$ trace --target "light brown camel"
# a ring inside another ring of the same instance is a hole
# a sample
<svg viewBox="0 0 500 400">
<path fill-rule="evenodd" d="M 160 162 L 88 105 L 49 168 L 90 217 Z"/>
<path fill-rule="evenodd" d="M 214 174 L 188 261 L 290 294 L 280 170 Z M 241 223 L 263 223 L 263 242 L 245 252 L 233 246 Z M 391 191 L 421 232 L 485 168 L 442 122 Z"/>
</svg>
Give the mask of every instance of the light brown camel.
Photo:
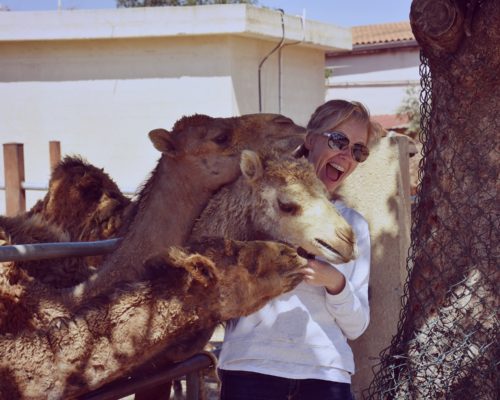
<svg viewBox="0 0 500 400">
<path fill-rule="evenodd" d="M 242 153 L 241 167 L 242 175 L 233 183 L 224 187 L 213 196 L 195 224 L 189 240 L 198 240 L 205 236 L 216 237 L 225 237 L 237 240 L 275 240 L 288 243 L 295 247 L 301 247 L 309 253 L 319 255 L 333 263 L 345 263 L 355 258 L 355 237 L 350 225 L 346 222 L 329 200 L 329 196 L 322 182 L 317 177 L 313 167 L 305 158 L 297 159 L 290 156 L 281 156 L 271 153 L 261 156 L 254 152 L 247 150 Z"/>
<path fill-rule="evenodd" d="M 296 248 L 301 247 L 311 254 L 321 256 L 333 263 L 343 263 L 355 258 L 355 238 L 351 228 L 328 199 L 328 195 L 321 181 L 317 178 L 313 166 L 306 160 L 269 153 L 265 156 L 259 156 L 256 152 L 245 150 L 242 154 L 241 167 L 242 175 L 233 183 L 224 187 L 212 197 L 200 217 L 195 224 L 189 240 L 193 241 L 202 240 L 207 237 L 223 237 L 238 240 L 277 240 L 288 243 Z M 164 351 L 144 368 L 148 371 L 168 366 L 171 362 L 185 359 L 203 347 L 208 341 L 213 333 L 215 325 L 202 331 L 187 332 L 182 340 Z M 162 390 L 150 389 L 150 398 L 157 398 Z"/>
<path fill-rule="evenodd" d="M 151 285 L 158 285 L 162 281 L 162 291 L 175 290 L 176 301 L 172 303 L 172 296 L 164 305 L 163 324 L 155 322 L 155 328 L 168 330 L 161 347 L 140 339 L 142 332 L 137 325 L 129 326 L 134 320 L 128 314 L 108 325 L 104 316 L 114 313 L 108 309 L 114 304 L 105 293 L 104 299 L 92 299 L 83 307 L 84 313 L 80 323 L 73 321 L 61 324 L 64 334 L 57 333 L 59 329 L 56 324 L 48 333 L 48 343 L 53 346 L 54 341 L 65 341 L 60 346 L 68 357 L 72 356 L 71 369 L 65 365 L 62 380 L 72 378 L 72 382 L 66 383 L 63 395 L 68 396 L 84 387 L 88 390 L 99 386 L 115 377 L 120 376 L 143 361 L 157 354 L 160 349 L 168 349 L 162 353 L 172 360 L 186 356 L 186 351 L 195 352 L 200 350 L 203 345 L 193 333 L 210 332 L 224 317 L 214 319 L 212 307 L 222 307 L 219 303 L 210 301 L 210 293 L 216 288 L 210 280 L 211 273 L 206 271 L 205 261 L 192 267 L 191 262 L 183 261 L 182 265 L 188 262 L 191 273 L 201 281 L 206 281 L 205 289 L 188 298 L 177 292 L 187 285 L 185 280 L 180 279 L 172 264 L 179 265 L 162 256 L 149 259 L 143 273 L 151 279 Z M 280 229 L 285 232 L 308 225 L 315 226 L 322 225 L 325 217 L 331 217 L 333 225 L 338 224 L 345 237 L 352 237 L 351 231 L 327 199 L 321 183 L 316 177 L 310 164 L 303 160 L 268 160 L 263 164 L 255 153 L 244 150 L 241 165 L 245 181 L 261 189 L 255 190 L 265 194 L 274 189 L 281 197 L 289 201 L 288 206 L 281 205 L 290 215 L 282 221 L 279 229 L 273 228 L 271 232 L 261 232 L 267 236 L 271 233 L 283 236 Z M 230 299 L 234 303 L 224 303 L 226 311 L 230 306 L 234 309 L 226 317 L 244 315 L 250 311 L 240 306 L 248 303 L 248 295 L 258 300 L 258 306 L 295 285 L 301 279 L 296 267 L 294 271 L 294 285 L 283 289 L 273 264 L 266 267 L 264 263 L 275 263 L 274 259 L 292 253 L 288 247 L 271 242 L 247 242 L 243 246 L 249 246 L 254 243 L 256 248 L 246 251 L 245 262 L 239 257 L 237 265 L 244 264 L 247 269 L 239 270 L 237 274 L 226 281 L 221 290 L 230 291 L 234 290 L 225 286 L 242 285 L 245 280 L 250 280 L 249 285 L 252 289 L 255 276 L 261 275 L 258 290 L 250 293 L 238 288 Z M 236 255 L 233 242 L 225 242 L 221 239 L 204 239 L 202 244 L 188 251 L 199 250 L 217 265 L 225 265 L 229 261 L 220 258 L 222 254 L 234 262 Z M 122 307 L 131 309 L 130 313 L 144 319 L 143 309 L 150 307 L 151 299 L 148 294 L 132 294 L 128 289 L 112 296 L 118 297 Z M 295 235 L 297 245 L 308 246 L 308 235 L 331 248 L 337 247 L 335 241 L 330 241 L 328 235 L 336 233 L 332 231 L 302 229 L 305 241 Z M 32 353 L 34 347 L 44 363 L 54 363 L 54 356 L 44 347 L 27 340 L 21 347 L 29 348 Z M 333 260 L 352 258 L 352 242 L 349 250 L 345 244 L 340 247 L 347 253 L 340 256 L 336 253 L 318 251 L 318 245 L 311 251 L 328 256 Z M 252 204 L 257 209 L 252 215 L 270 215 L 276 201 Z M 186 321 L 179 314 L 172 324 L 184 326 L 173 330 L 166 310 L 173 307 L 171 313 L 175 314 L 179 306 L 185 314 Z M 116 360 L 116 355 L 110 355 L 109 346 L 114 345 L 116 351 L 134 341 L 134 351 L 126 352 L 120 350 L 121 360 Z M 23 336 L 5 341 L 5 351 L 10 352 L 23 341 Z M 256 257 L 265 253 L 268 245 L 275 249 L 272 257 L 266 257 L 251 261 Z M 95 330 L 108 338 L 101 347 L 102 337 L 95 339 Z M 51 368 L 49 376 L 60 377 L 61 371 Z M 87 363 L 99 361 L 99 371 L 95 372 L 95 364 L 90 368 Z M 182 256 L 200 263 L 198 256 Z M 112 327 L 124 333 L 116 338 Z M 94 353 L 86 350 L 88 346 L 99 348 Z M 75 339 L 73 335 L 83 338 L 72 347 Z M 316 214 L 309 213 L 309 208 L 320 209 Z M 19 383 L 26 385 L 25 377 L 19 377 Z M 43 376 L 38 378 L 44 381 L 50 378 Z M 84 347 L 80 341 L 88 339 Z M 224 213 L 224 208 L 220 207 L 219 214 Z M 297 220 L 302 220 L 302 224 L 293 223 Z M 114 338 L 121 340 L 114 344 Z M 19 364 L 24 359 L 21 354 Z M 56 365 L 61 365 L 57 357 Z M 303 261 L 296 266 L 305 265 Z M 51 338 L 54 333 L 58 339 Z M 72 371 L 69 376 L 66 369 Z M 194 315 L 190 308 L 195 308 Z M 286 178 L 288 170 L 290 179 Z M 54 384 L 49 381 L 46 386 Z"/>
<path fill-rule="evenodd" d="M 228 319 L 250 313 L 260 308 L 267 300 L 291 289 L 302 280 L 301 268 L 306 263 L 291 247 L 273 242 L 239 242 L 220 239 L 211 239 L 183 250 L 172 247 L 147 261 L 143 276 L 134 283 L 125 283 L 89 301 L 67 318 L 57 318 L 47 327 L 34 330 L 25 330 L 15 335 L 0 335 L 0 399 L 69 399 L 93 389 L 127 372 L 183 338 L 187 332 L 204 330 Z M 1 267 L 8 269 L 8 263 L 2 263 Z"/>
</svg>

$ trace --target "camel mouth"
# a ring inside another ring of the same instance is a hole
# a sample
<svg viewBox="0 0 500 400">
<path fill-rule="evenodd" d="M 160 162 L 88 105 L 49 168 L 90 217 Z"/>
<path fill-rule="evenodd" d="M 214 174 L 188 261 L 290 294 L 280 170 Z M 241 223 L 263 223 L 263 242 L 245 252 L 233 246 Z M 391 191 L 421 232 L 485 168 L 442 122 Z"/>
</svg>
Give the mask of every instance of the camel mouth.
<svg viewBox="0 0 500 400">
<path fill-rule="evenodd" d="M 333 253 L 334 257 L 329 257 L 336 259 L 336 262 L 339 258 L 344 262 L 345 262 L 345 258 L 340 252 L 324 241 L 320 239 L 316 238 L 315 239 L 315 244 L 319 247 L 323 248 L 325 250 L 330 253 Z"/>
</svg>

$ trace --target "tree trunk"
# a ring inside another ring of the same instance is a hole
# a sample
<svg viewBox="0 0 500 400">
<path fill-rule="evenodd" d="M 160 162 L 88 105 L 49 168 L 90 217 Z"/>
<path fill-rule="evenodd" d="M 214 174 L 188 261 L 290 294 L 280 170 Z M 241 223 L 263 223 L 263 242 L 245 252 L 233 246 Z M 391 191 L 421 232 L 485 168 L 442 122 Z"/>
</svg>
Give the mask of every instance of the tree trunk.
<svg viewBox="0 0 500 400">
<path fill-rule="evenodd" d="M 369 390 L 370 398 L 427 399 L 496 399 L 498 383 L 496 364 L 498 349 L 498 299 L 496 287 L 499 278 L 498 246 L 499 238 L 498 198 L 500 106 L 500 8 L 497 0 L 413 0 L 410 19 L 414 34 L 421 47 L 424 62 L 423 89 L 423 121 L 424 161 L 421 167 L 422 179 L 412 230 L 412 244 L 409 261 L 410 272 L 406 293 L 406 302 L 397 334 L 391 346 L 382 357 L 380 368 Z M 431 99 L 425 97 L 430 91 Z"/>
</svg>

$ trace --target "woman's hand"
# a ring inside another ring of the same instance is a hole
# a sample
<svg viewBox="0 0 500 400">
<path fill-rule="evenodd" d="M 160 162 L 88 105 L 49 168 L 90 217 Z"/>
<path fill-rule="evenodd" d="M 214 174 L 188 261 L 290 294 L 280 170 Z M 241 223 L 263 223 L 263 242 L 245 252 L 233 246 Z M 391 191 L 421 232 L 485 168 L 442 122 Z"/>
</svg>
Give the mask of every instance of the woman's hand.
<svg viewBox="0 0 500 400">
<path fill-rule="evenodd" d="M 328 292 L 333 295 L 338 294 L 344 289 L 346 282 L 344 275 L 333 266 L 324 262 L 316 260 L 309 260 L 307 265 L 304 269 L 305 275 L 304 281 L 312 285 L 319 286 L 324 286 Z"/>
</svg>

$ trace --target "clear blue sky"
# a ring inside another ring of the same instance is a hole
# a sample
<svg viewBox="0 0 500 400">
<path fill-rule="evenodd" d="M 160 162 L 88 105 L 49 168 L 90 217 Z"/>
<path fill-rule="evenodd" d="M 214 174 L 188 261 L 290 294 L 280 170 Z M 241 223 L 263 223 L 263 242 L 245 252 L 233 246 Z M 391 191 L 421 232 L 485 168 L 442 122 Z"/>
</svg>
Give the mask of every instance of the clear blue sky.
<svg viewBox="0 0 500 400">
<path fill-rule="evenodd" d="M 403 21 L 408 20 L 411 2 L 413 0 L 259 0 L 258 5 L 274 8 L 282 8 L 287 14 L 296 15 L 302 15 L 305 8 L 306 19 L 321 21 L 343 26 L 351 26 Z M 63 9 L 72 8 L 81 9 L 104 8 L 113 8 L 117 5 L 115 0 L 1 0 L 0 5 L 7 6 L 13 11 L 38 10 L 56 10 L 60 1 Z"/>
</svg>

